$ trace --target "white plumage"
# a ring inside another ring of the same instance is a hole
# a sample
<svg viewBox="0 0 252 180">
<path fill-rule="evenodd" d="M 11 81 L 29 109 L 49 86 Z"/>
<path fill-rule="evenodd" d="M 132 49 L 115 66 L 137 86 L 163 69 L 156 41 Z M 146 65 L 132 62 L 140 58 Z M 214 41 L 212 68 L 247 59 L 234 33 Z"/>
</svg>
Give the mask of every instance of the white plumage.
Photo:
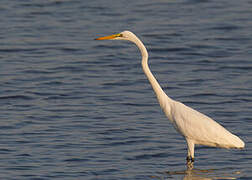
<svg viewBox="0 0 252 180">
<path fill-rule="evenodd" d="M 239 149 L 244 148 L 245 144 L 240 138 L 235 135 L 231 133 L 222 126 L 209 117 L 177 101 L 173 100 L 166 95 L 153 75 L 150 70 L 148 64 L 148 52 L 143 44 L 133 33 L 128 31 L 125 31 L 114 35 L 98 38 L 95 40 L 104 40 L 108 39 L 121 40 L 128 40 L 136 44 L 140 51 L 142 56 L 142 64 L 143 70 L 145 74 L 153 88 L 162 109 L 168 118 L 172 123 L 177 131 L 185 138 L 187 142 L 188 149 L 187 162 L 194 162 L 194 148 L 195 144 L 224 148 L 237 148 Z"/>
</svg>

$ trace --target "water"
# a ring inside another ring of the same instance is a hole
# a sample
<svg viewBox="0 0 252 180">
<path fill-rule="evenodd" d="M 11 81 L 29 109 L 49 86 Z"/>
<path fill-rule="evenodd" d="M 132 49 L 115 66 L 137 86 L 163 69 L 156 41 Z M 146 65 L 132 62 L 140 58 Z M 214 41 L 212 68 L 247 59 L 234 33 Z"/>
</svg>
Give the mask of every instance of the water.
<svg viewBox="0 0 252 180">
<path fill-rule="evenodd" d="M 252 59 L 252 41 L 251 2 L 247 0 L 241 1 L 181 0 L 161 1 L 110 1 L 52 0 L 22 1 L 0 1 L 0 40 L 0 152 L 0 179 L 85 179 L 89 180 L 108 179 L 205 179 L 252 179 L 252 136 L 251 132 L 252 124 Z M 169 96 L 186 104 L 210 116 L 243 139 L 247 145 L 245 150 L 231 150 L 201 147 L 196 148 L 195 170 L 187 172 L 185 164 L 186 146 L 184 139 L 177 133 L 161 111 L 154 94 L 141 69 L 140 55 L 133 44 L 119 41 L 93 41 L 96 37 L 120 32 L 124 30 L 131 30 L 141 38 L 149 51 L 151 69 L 161 85 Z"/>
</svg>

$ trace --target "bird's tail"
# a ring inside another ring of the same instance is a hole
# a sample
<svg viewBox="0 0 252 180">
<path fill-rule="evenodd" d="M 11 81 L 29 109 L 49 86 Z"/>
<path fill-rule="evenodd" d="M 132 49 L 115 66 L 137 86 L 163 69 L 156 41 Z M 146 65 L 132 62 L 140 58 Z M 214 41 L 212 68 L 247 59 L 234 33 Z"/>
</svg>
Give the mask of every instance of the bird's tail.
<svg viewBox="0 0 252 180">
<path fill-rule="evenodd" d="M 232 142 L 233 146 L 229 148 L 241 149 L 244 149 L 245 148 L 245 144 L 238 136 L 234 135 L 233 134 L 233 138 Z"/>
</svg>

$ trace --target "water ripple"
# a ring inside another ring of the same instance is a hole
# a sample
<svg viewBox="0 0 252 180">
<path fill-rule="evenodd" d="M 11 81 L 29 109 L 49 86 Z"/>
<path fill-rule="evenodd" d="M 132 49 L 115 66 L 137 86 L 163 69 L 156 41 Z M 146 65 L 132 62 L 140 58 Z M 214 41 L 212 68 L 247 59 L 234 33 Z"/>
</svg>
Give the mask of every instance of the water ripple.
<svg viewBox="0 0 252 180">
<path fill-rule="evenodd" d="M 194 0 L 164 1 L 160 0 L 152 1 L 100 1 L 39 0 L 35 1 L 0 1 L 1 28 L 0 33 L 0 131 L 0 179 L 85 179 L 89 180 L 100 179 L 108 180 L 121 179 L 189 179 L 196 178 L 214 179 L 226 177 L 241 179 L 252 179 L 251 166 L 252 162 L 251 119 L 252 88 L 251 77 L 251 48 L 252 41 L 251 2 L 247 0 L 242 2 L 233 0 L 226 1 Z M 185 166 L 186 144 L 183 138 L 178 134 L 162 112 L 151 87 L 142 70 L 140 53 L 133 44 L 120 41 L 93 41 L 97 37 L 117 33 L 124 30 L 133 31 L 142 39 L 149 52 L 149 62 L 151 70 L 164 90 L 169 96 L 211 116 L 245 141 L 247 147 L 242 151 L 220 149 L 197 146 L 196 151 L 195 171 L 188 173 Z"/>
</svg>

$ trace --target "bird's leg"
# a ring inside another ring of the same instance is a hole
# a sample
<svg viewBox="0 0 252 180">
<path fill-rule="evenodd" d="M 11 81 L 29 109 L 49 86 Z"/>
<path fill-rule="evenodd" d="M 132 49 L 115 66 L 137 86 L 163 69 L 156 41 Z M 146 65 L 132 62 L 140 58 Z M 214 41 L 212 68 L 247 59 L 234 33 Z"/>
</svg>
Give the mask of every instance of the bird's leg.
<svg viewBox="0 0 252 180">
<path fill-rule="evenodd" d="M 186 161 L 187 159 L 187 163 L 190 162 L 194 162 L 194 158 L 190 157 L 192 156 L 187 156 Z"/>
<path fill-rule="evenodd" d="M 190 157 L 187 157 L 187 161 L 186 166 L 187 164 L 187 170 L 189 170 L 189 171 L 193 169 L 194 165 L 194 159 Z"/>
<path fill-rule="evenodd" d="M 194 162 L 194 142 L 192 140 L 188 139 L 186 139 L 188 148 L 188 154 L 186 159 L 187 161 L 187 163 L 192 162 Z"/>
</svg>

